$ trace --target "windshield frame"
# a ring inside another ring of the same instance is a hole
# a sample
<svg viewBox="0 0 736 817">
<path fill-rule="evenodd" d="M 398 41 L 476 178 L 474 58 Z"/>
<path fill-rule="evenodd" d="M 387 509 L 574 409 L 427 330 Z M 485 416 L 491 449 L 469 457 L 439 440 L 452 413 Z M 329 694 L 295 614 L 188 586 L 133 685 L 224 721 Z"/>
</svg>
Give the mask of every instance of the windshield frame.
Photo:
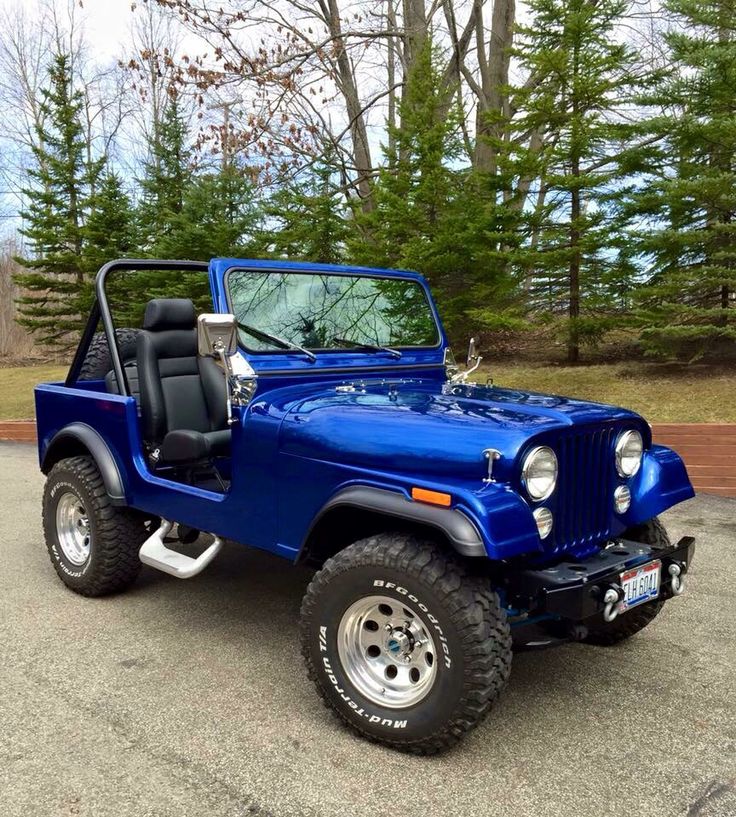
<svg viewBox="0 0 736 817">
<path fill-rule="evenodd" d="M 284 266 L 279 266 L 277 261 L 271 267 L 246 265 L 228 267 L 223 276 L 223 287 L 225 299 L 230 313 L 235 314 L 229 284 L 229 278 L 232 273 L 241 272 L 260 274 L 326 275 L 353 278 L 371 278 L 385 280 L 403 280 L 414 284 L 422 289 L 434 323 L 438 342 L 433 345 L 411 346 L 394 345 L 393 349 L 416 352 L 428 352 L 440 350 L 445 346 L 444 331 L 435 303 L 428 285 L 421 276 L 400 271 L 387 270 L 383 272 L 371 269 L 355 268 L 348 268 L 337 270 L 326 268 L 303 269 L 290 267 L 291 262 L 283 262 Z M 318 355 L 343 354 L 359 355 L 364 358 L 376 358 L 376 351 L 344 346 L 306 348 Z M 239 331 L 238 342 L 247 354 L 256 356 L 287 355 L 293 356 L 303 354 L 295 349 L 253 349 L 242 343 Z M 398 364 L 398 359 L 392 362 Z"/>
</svg>

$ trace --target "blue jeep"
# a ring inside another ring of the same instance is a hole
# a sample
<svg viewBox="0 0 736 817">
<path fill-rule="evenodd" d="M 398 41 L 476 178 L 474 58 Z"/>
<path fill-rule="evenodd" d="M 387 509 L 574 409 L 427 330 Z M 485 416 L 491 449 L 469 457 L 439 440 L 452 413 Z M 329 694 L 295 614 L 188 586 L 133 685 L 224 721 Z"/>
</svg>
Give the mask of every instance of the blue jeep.
<svg viewBox="0 0 736 817">
<path fill-rule="evenodd" d="M 214 559 L 227 538 L 315 568 L 301 611 L 302 654 L 319 693 L 348 725 L 364 736 L 407 751 L 430 753 L 447 749 L 483 718 L 508 680 L 513 648 L 573 639 L 596 645 L 613 645 L 649 625 L 668 599 L 681 593 L 695 547 L 690 536 L 673 545 L 656 515 L 694 494 L 683 463 L 672 450 L 653 444 L 649 425 L 636 413 L 600 404 L 470 382 L 479 361 L 472 342 L 466 372 L 458 372 L 426 280 L 412 272 L 273 261 L 217 259 L 210 262 L 114 260 L 97 275 L 94 306 L 66 380 L 36 387 L 40 466 L 47 476 L 42 521 L 51 560 L 62 582 L 79 594 L 97 596 L 121 590 L 133 583 L 143 563 L 180 578 L 194 577 Z M 158 297 L 147 303 L 141 329 L 116 329 L 108 294 L 134 271 L 171 276 L 208 276 L 212 307 L 197 316 L 192 300 Z"/>
</svg>

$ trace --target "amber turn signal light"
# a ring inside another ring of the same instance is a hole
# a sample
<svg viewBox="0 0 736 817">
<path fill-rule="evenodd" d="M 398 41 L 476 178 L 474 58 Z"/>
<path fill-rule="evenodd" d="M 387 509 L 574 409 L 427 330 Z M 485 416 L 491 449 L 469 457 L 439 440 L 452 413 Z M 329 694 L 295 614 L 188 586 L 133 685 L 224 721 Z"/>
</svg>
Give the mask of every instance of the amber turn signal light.
<svg viewBox="0 0 736 817">
<path fill-rule="evenodd" d="M 450 507 L 451 503 L 451 495 L 446 493 L 439 492 L 420 488 L 412 487 L 411 494 L 413 500 L 445 507 Z"/>
</svg>

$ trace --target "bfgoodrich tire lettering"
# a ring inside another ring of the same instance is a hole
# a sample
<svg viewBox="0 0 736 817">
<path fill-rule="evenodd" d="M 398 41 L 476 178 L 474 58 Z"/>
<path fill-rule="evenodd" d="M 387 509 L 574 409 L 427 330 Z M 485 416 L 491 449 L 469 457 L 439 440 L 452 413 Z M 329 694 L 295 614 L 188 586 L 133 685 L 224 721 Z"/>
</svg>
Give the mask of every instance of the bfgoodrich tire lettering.
<svg viewBox="0 0 736 817">
<path fill-rule="evenodd" d="M 442 552 L 438 547 L 407 534 L 382 534 L 355 543 L 327 561 L 311 582 L 302 604 L 302 649 L 308 672 L 323 699 L 350 727 L 364 736 L 402 750 L 426 754 L 446 750 L 482 720 L 505 685 L 511 669 L 511 642 L 508 624 L 497 597 L 484 580 L 469 575 L 458 561 Z M 342 615 L 358 600 L 373 595 L 395 600 L 396 608 L 414 610 L 430 629 L 436 652 L 433 685 L 421 699 L 409 707 L 381 706 L 365 697 L 352 682 L 340 658 L 337 639 Z"/>
<path fill-rule="evenodd" d="M 43 497 L 43 525 L 46 544 L 51 561 L 61 580 L 72 590 L 85 596 L 99 596 L 122 590 L 135 580 L 141 568 L 138 551 L 147 534 L 144 517 L 132 509 L 112 506 L 106 492 L 101 475 L 93 459 L 87 455 L 63 459 L 54 466 L 48 476 Z M 88 520 L 89 539 L 88 554 L 84 561 L 70 559 L 60 541 L 57 510 L 59 502 L 71 494 L 77 496 Z"/>
</svg>

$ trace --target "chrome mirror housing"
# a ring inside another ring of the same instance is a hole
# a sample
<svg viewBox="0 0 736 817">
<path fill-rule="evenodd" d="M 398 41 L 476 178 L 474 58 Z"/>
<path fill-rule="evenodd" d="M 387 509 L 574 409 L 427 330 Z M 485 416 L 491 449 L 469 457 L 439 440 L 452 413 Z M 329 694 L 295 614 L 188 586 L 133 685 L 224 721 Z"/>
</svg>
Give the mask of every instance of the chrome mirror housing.
<svg viewBox="0 0 736 817">
<path fill-rule="evenodd" d="M 203 314 L 198 317 L 197 330 L 198 354 L 203 357 L 214 357 L 221 362 L 225 372 L 225 380 L 227 396 L 227 410 L 228 424 L 233 424 L 232 405 L 244 406 L 248 404 L 253 397 L 257 387 L 257 376 L 255 371 L 247 360 L 238 350 L 237 321 L 233 314 Z"/>
<path fill-rule="evenodd" d="M 203 356 L 234 356 L 237 352 L 237 324 L 234 314 L 201 314 L 197 320 L 198 355 Z"/>
<path fill-rule="evenodd" d="M 483 359 L 477 350 L 476 338 L 471 338 L 469 342 L 466 366 L 466 368 L 463 372 L 459 372 L 451 351 L 448 348 L 445 353 L 445 366 L 449 383 L 454 384 L 459 384 L 466 383 L 469 376 L 478 369 Z"/>
<path fill-rule="evenodd" d="M 470 369 L 476 362 L 480 360 L 477 350 L 476 340 L 474 337 L 469 339 L 469 343 L 467 357 L 467 368 Z"/>
</svg>

